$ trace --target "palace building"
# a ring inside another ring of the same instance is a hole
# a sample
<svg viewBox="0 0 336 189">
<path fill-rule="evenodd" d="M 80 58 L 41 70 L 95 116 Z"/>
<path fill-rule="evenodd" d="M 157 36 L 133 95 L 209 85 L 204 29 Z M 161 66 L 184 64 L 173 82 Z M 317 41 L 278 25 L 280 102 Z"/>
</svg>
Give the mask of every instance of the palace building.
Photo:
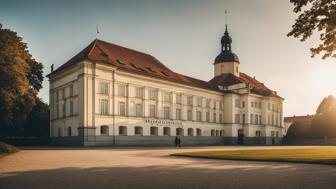
<svg viewBox="0 0 336 189">
<path fill-rule="evenodd" d="M 174 72 L 151 55 L 97 39 L 75 56 L 48 75 L 50 86 L 50 136 L 54 144 L 59 145 L 92 146 L 115 145 L 173 145 L 175 136 L 180 136 L 184 145 L 267 144 L 281 144 L 283 132 L 283 98 L 253 77 L 239 71 L 240 62 L 237 55 L 232 52 L 231 47 L 232 40 L 226 26 L 226 30 L 221 40 L 220 54 L 214 59 L 214 77 L 209 81 L 204 81 Z"/>
</svg>

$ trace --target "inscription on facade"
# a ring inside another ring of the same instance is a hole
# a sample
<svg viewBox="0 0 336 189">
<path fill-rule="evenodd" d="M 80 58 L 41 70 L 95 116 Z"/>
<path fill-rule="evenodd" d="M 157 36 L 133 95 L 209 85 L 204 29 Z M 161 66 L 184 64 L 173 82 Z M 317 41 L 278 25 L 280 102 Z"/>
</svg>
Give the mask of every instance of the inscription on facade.
<svg viewBox="0 0 336 189">
<path fill-rule="evenodd" d="M 176 126 L 182 126 L 182 122 L 181 121 L 165 120 L 148 119 L 147 120 L 146 118 L 145 122 L 150 124 L 153 125 L 159 126 L 162 125 L 167 126 L 165 125 Z"/>
</svg>

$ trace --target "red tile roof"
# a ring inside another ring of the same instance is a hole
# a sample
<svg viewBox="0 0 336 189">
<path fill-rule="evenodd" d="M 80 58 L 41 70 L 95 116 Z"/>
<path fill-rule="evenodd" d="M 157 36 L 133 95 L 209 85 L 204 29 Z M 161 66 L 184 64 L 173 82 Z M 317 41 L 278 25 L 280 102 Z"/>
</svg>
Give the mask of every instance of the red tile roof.
<svg viewBox="0 0 336 189">
<path fill-rule="evenodd" d="M 88 46 L 57 69 L 48 75 L 46 76 L 49 77 L 67 68 L 74 66 L 79 62 L 83 60 L 97 61 L 102 62 L 115 67 L 120 70 L 124 71 L 157 78 L 196 87 L 216 91 L 220 91 L 217 85 L 227 86 L 239 83 L 248 83 L 256 93 L 269 96 L 269 95 L 279 97 L 279 96 L 273 94 L 273 91 L 268 88 L 258 81 L 241 72 L 239 77 L 237 77 L 232 74 L 223 74 L 214 78 L 208 82 L 190 77 L 174 72 L 164 65 L 153 56 L 138 51 L 123 47 L 100 40 L 96 39 Z"/>
<path fill-rule="evenodd" d="M 284 122 L 311 122 L 313 120 L 314 116 L 315 115 L 306 115 L 304 116 L 296 116 L 288 117 L 284 117 Z"/>
<path fill-rule="evenodd" d="M 234 75 L 235 74 L 223 74 L 215 77 L 208 82 L 216 86 L 220 85 L 225 87 L 236 84 L 243 83 L 247 84 L 250 88 L 253 93 L 265 96 L 271 96 L 279 98 L 283 98 L 278 95 L 272 90 L 265 86 L 265 85 L 254 78 L 251 77 L 244 73 L 240 72 L 239 75 L 239 77 Z"/>
</svg>

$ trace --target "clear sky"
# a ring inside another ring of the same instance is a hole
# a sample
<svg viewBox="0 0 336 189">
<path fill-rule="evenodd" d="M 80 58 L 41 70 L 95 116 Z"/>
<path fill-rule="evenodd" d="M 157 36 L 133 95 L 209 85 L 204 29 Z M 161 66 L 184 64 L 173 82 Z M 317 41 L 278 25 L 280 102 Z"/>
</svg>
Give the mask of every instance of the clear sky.
<svg viewBox="0 0 336 189">
<path fill-rule="evenodd" d="M 255 77 L 285 98 L 284 107 L 284 115 L 310 114 L 314 112 L 322 98 L 331 94 L 336 96 L 336 67 L 335 60 L 330 59 L 323 61 L 320 57 L 310 58 L 309 48 L 318 44 L 317 36 L 304 43 L 296 39 L 286 37 L 296 17 L 288 0 L 172 0 L 168 1 L 158 0 L 122 0 L 118 1 L 90 0 L 73 1 L 23 0 L 0 0 L 0 21 L 5 28 L 9 28 L 17 32 L 28 44 L 29 49 L 35 59 L 43 63 L 45 67 L 45 75 L 49 73 L 51 63 L 57 68 L 85 47 L 97 37 L 95 25 L 99 25 L 100 39 L 151 54 L 174 71 L 207 81 L 213 77 L 213 61 L 220 51 L 220 39 L 223 34 L 225 26 L 225 9 L 229 10 L 228 18 L 229 32 L 233 40 L 233 51 L 239 56 L 241 71 Z M 48 81 L 45 77 L 43 88 L 38 94 L 48 103 Z"/>
</svg>

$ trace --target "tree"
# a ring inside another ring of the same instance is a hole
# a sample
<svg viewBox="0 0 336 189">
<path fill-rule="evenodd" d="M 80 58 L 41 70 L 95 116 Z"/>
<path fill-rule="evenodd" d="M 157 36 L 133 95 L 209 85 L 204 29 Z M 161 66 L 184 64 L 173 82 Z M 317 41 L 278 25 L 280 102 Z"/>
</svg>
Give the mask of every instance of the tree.
<svg viewBox="0 0 336 189">
<path fill-rule="evenodd" d="M 17 33 L 5 28 L 4 29 L 0 23 L 0 137 L 3 137 L 9 134 L 18 133 L 22 133 L 23 129 L 22 128 L 24 122 L 28 114 L 31 110 L 35 103 L 36 95 L 42 86 L 43 76 L 43 65 L 33 59 L 27 48 L 27 44 L 22 41 L 22 38 L 17 35 Z"/>
<path fill-rule="evenodd" d="M 316 30 L 320 33 L 320 37 L 321 43 L 316 47 L 310 49 L 312 58 L 317 54 L 324 53 L 322 57 L 324 59 L 328 57 L 332 57 L 336 58 L 336 0 L 289 0 L 294 6 L 293 12 L 300 14 L 296 20 L 294 25 L 292 26 L 292 30 L 286 36 L 292 36 L 296 38 L 300 38 L 301 41 L 305 41 L 312 36 L 312 35 Z"/>
<path fill-rule="evenodd" d="M 25 136 L 28 137 L 33 137 L 41 139 L 42 138 L 48 138 L 49 136 L 49 119 L 50 115 L 49 106 L 40 99 L 38 98 L 35 105 L 32 109 L 27 118 L 25 130 Z"/>
<path fill-rule="evenodd" d="M 331 137 L 336 137 L 336 98 L 332 96 L 328 96 L 327 98 L 324 98 L 317 109 L 316 114 L 312 122 L 312 128 L 314 135 L 314 136 L 319 137 L 326 137 L 324 136 Z"/>
</svg>

